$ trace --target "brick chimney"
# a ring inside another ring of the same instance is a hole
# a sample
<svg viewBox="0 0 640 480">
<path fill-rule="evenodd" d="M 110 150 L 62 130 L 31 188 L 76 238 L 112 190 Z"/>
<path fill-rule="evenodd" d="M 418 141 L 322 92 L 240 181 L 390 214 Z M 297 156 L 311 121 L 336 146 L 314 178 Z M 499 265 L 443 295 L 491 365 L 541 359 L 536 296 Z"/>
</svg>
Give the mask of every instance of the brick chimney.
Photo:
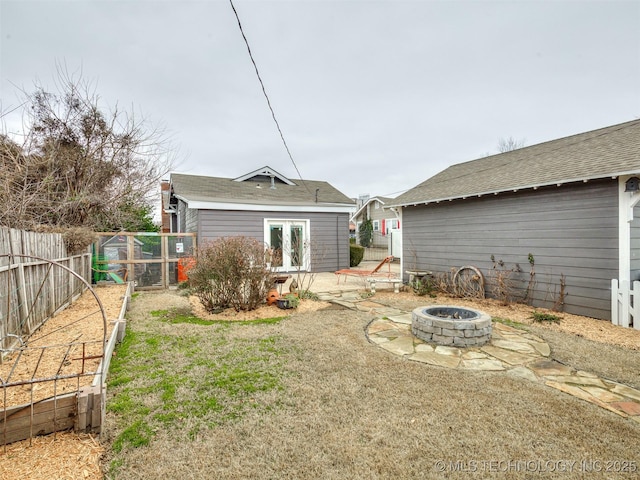
<svg viewBox="0 0 640 480">
<path fill-rule="evenodd" d="M 171 214 L 165 212 L 169 205 L 170 193 L 170 182 L 167 180 L 161 180 L 161 218 L 162 222 L 161 231 L 163 233 L 171 233 Z"/>
</svg>

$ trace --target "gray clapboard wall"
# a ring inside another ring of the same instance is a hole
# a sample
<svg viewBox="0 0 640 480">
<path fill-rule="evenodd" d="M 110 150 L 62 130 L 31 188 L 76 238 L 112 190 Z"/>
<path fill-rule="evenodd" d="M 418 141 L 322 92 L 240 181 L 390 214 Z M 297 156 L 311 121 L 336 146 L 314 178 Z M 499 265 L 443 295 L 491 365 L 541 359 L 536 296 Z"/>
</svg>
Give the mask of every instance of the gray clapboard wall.
<svg viewBox="0 0 640 480">
<path fill-rule="evenodd" d="M 199 245 L 218 238 L 232 236 L 245 236 L 264 241 L 264 219 L 301 220 L 310 220 L 311 257 L 314 262 L 311 269 L 315 272 L 333 271 L 349 267 L 349 254 L 348 231 L 349 216 L 345 213 L 331 213 L 287 212 L 210 210 L 199 210 L 187 209 L 184 213 L 186 231 L 197 232 Z"/>
<path fill-rule="evenodd" d="M 533 255 L 535 263 L 535 286 L 533 298 L 533 305 L 550 308 L 559 297 L 561 275 L 566 279 L 565 312 L 610 320 L 610 280 L 618 277 L 618 194 L 617 179 L 576 184 L 568 184 L 493 196 L 485 196 L 403 208 L 403 258 L 405 270 L 419 269 L 445 273 L 455 266 L 474 265 L 483 272 L 488 281 L 495 278 L 491 256 L 505 263 L 504 269 L 513 269 L 517 263 L 523 272 L 511 274 L 522 296 L 530 278 L 529 252 Z M 634 249 L 640 250 L 640 227 L 634 230 Z"/>
</svg>

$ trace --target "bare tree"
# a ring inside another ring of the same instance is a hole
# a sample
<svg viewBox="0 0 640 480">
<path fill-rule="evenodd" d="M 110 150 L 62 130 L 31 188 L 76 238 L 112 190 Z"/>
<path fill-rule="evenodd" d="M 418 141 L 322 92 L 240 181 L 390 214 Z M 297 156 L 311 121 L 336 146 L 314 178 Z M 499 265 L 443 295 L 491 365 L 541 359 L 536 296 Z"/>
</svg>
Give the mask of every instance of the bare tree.
<svg viewBox="0 0 640 480">
<path fill-rule="evenodd" d="M 511 137 L 505 138 L 500 138 L 498 141 L 497 149 L 500 153 L 504 153 L 510 151 L 522 148 L 525 146 L 525 139 L 521 139 L 517 140 L 510 136 Z"/>
<path fill-rule="evenodd" d="M 87 83 L 58 70 L 58 93 L 47 92 L 42 86 L 36 85 L 35 93 L 24 93 L 22 143 L 15 142 L 6 132 L 0 134 L 0 166 L 3 172 L 0 182 L 0 200 L 4 206 L 0 213 L 0 224 L 16 228 L 33 228 L 39 225 L 70 227 L 86 227 L 96 230 L 141 230 L 148 224 L 152 210 L 152 197 L 162 176 L 169 171 L 175 152 L 162 131 L 147 128 L 144 120 L 139 121 L 131 114 L 114 109 L 106 114 L 99 108 L 99 98 Z"/>
</svg>

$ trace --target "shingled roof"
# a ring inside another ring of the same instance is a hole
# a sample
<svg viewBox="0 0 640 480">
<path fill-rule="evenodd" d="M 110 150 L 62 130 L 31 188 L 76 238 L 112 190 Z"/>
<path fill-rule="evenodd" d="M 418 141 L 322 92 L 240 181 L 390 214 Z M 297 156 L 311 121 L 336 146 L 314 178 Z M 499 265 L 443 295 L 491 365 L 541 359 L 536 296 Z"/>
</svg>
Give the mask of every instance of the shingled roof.
<svg viewBox="0 0 640 480">
<path fill-rule="evenodd" d="M 640 173 L 640 119 L 543 143 L 451 166 L 396 198 L 390 206 L 405 206 L 484 195 L 530 188 Z"/>
<path fill-rule="evenodd" d="M 218 205 L 230 205 L 235 204 L 239 208 L 250 205 L 257 206 L 299 207 L 310 206 L 347 206 L 352 209 L 355 202 L 325 181 L 301 180 L 290 180 L 269 167 L 264 167 L 236 179 L 172 173 L 170 178 L 173 195 L 189 204 L 189 208 L 214 208 Z"/>
</svg>

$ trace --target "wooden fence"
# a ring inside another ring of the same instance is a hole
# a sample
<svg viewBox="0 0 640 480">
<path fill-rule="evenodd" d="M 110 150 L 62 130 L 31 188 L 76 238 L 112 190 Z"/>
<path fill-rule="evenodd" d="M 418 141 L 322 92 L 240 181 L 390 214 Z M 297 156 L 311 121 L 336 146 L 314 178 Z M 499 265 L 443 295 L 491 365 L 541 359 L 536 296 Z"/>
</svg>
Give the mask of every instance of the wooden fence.
<svg viewBox="0 0 640 480">
<path fill-rule="evenodd" d="M 84 290 L 84 283 L 62 267 L 53 268 L 50 259 L 75 272 L 88 282 L 91 282 L 91 256 L 89 252 L 68 257 L 62 235 L 30 232 L 0 227 L 0 349 L 10 348 L 18 343 L 22 337 L 30 335 L 34 331 L 47 319 L 76 299 Z"/>
<path fill-rule="evenodd" d="M 640 330 L 640 281 L 619 281 L 616 279 L 612 279 L 611 288 L 611 320 L 613 324 L 628 328 L 631 327 Z"/>
</svg>

